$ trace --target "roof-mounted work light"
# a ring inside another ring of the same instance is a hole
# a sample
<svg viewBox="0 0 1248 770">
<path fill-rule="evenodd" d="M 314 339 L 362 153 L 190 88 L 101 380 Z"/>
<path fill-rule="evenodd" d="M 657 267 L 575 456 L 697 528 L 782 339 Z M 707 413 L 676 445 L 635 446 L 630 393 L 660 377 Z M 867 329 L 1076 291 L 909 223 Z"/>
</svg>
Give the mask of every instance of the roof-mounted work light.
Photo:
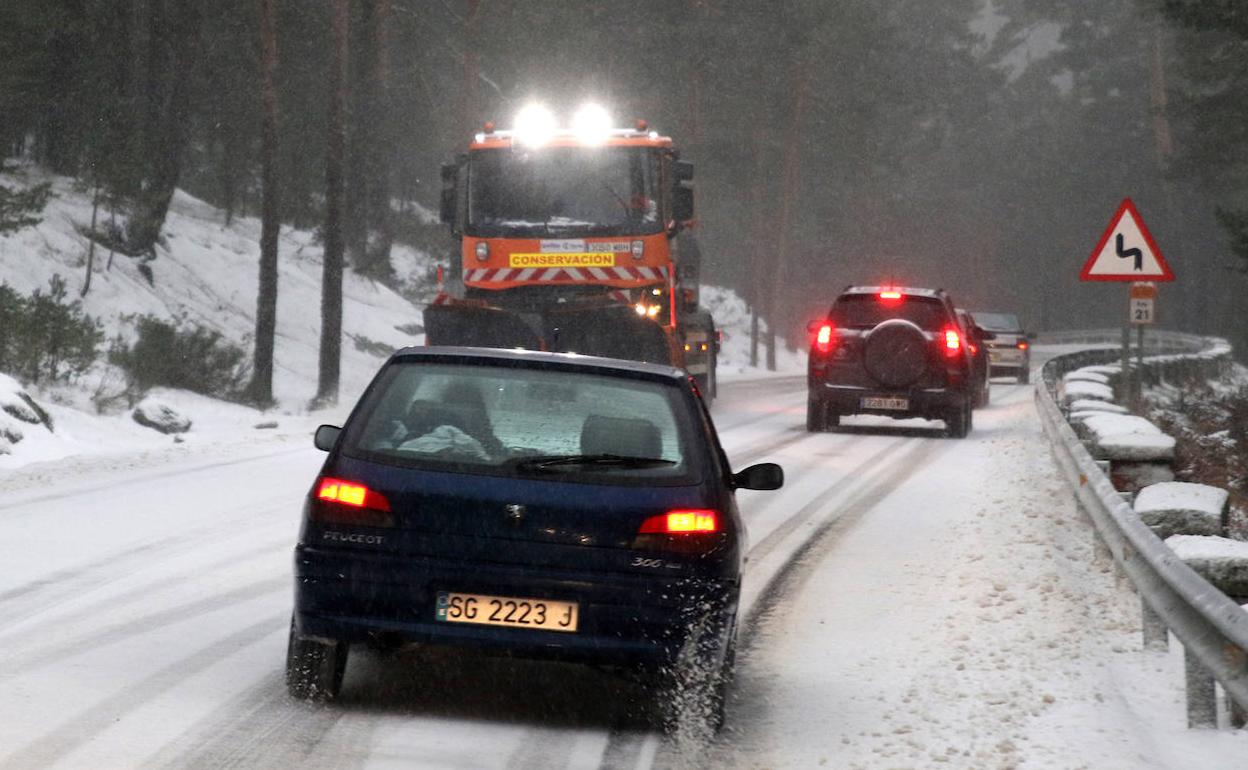
<svg viewBox="0 0 1248 770">
<path fill-rule="evenodd" d="M 515 121 L 515 135 L 518 141 L 530 147 L 535 147 L 543 145 L 550 141 L 554 135 L 557 127 L 554 115 L 546 108 L 539 104 L 530 104 L 523 108 L 517 115 Z"/>
<path fill-rule="evenodd" d="M 588 144 L 601 144 L 609 138 L 612 128 L 612 118 L 605 108 L 597 104 L 590 103 L 582 106 L 573 117 L 572 128 L 578 139 L 582 142 Z"/>
</svg>

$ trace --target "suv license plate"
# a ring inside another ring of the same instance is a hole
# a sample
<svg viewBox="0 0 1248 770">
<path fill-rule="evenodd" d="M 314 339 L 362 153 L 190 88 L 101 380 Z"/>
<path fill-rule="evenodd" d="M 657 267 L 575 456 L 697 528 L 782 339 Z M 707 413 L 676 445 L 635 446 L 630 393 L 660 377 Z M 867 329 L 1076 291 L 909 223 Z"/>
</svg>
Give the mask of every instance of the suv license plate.
<svg viewBox="0 0 1248 770">
<path fill-rule="evenodd" d="M 865 397 L 861 399 L 861 407 L 867 409 L 896 410 L 904 411 L 909 409 L 909 403 L 907 398 L 897 397 Z"/>
<path fill-rule="evenodd" d="M 576 632 L 578 623 L 578 603 L 572 602 L 448 592 L 438 592 L 435 619 L 443 622 L 512 627 L 567 632 Z"/>
</svg>

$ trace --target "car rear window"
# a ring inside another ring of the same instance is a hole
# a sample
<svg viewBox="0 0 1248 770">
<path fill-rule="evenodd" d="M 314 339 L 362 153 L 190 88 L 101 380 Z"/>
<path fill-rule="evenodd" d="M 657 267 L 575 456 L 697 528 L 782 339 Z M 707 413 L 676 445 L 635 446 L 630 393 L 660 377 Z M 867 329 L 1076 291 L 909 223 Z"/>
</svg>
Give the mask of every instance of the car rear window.
<svg viewBox="0 0 1248 770">
<path fill-rule="evenodd" d="M 1002 313 L 980 312 L 973 312 L 973 316 L 979 326 L 989 331 L 1014 332 L 1020 332 L 1022 327 L 1016 315 Z"/>
<path fill-rule="evenodd" d="M 440 470 L 513 475 L 539 475 L 580 480 L 613 482 L 622 479 L 688 479 L 698 466 L 693 422 L 677 387 L 636 378 L 510 366 L 455 364 L 421 361 L 391 363 L 349 427 L 343 450 L 349 455 Z M 575 457 L 604 455 L 656 460 L 654 464 L 595 464 L 576 462 Z M 534 467 L 545 460 L 558 460 L 544 467 Z"/>
<path fill-rule="evenodd" d="M 833 306 L 830 315 L 831 323 L 840 328 L 870 329 L 884 321 L 894 319 L 907 319 L 926 331 L 938 332 L 949 323 L 945 307 L 939 299 L 932 297 L 905 296 L 899 301 L 883 301 L 877 295 L 852 294 L 840 297 Z"/>
</svg>

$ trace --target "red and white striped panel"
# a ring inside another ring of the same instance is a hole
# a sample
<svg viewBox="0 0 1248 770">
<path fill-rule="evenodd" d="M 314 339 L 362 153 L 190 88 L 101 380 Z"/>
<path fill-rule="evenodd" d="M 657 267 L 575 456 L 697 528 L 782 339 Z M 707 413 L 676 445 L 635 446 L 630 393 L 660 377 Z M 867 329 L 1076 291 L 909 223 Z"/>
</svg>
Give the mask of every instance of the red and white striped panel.
<svg viewBox="0 0 1248 770">
<path fill-rule="evenodd" d="M 490 268 L 469 270 L 465 271 L 465 281 L 473 283 L 512 281 L 531 281 L 549 283 L 598 282 L 612 280 L 648 281 L 665 280 L 669 272 L 667 267 L 656 267 L 639 266 L 635 267 L 598 267 L 506 268 Z"/>
</svg>

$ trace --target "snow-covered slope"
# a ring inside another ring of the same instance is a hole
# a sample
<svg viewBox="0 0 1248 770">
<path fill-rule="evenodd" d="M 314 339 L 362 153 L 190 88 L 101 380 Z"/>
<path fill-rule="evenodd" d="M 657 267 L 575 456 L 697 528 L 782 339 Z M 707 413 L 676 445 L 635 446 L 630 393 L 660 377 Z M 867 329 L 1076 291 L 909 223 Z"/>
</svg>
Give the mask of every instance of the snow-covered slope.
<svg viewBox="0 0 1248 770">
<path fill-rule="evenodd" d="M 763 367 L 750 367 L 750 330 L 751 320 L 749 306 L 736 292 L 721 287 L 705 286 L 701 292 L 701 304 L 709 310 L 714 318 L 718 329 L 722 330 L 723 340 L 718 361 L 718 377 L 725 381 L 762 376 L 768 374 Z M 792 375 L 804 373 L 806 368 L 806 353 L 790 351 L 784 338 L 777 338 L 777 375 Z M 765 364 L 766 351 L 762 338 L 767 328 L 766 320 L 760 319 L 760 343 L 758 353 L 760 364 Z"/>
<path fill-rule="evenodd" d="M 139 261 L 117 254 L 108 269 L 109 253 L 97 247 L 90 291 L 83 299 L 84 310 L 102 321 L 108 335 L 131 332 L 126 317 L 147 313 L 171 320 L 182 319 L 220 332 L 227 339 L 249 348 L 254 328 L 258 274 L 260 222 L 254 217 L 238 217 L 227 227 L 221 211 L 178 190 L 174 198 L 156 259 L 148 263 L 155 281 L 151 284 L 139 273 Z M 283 228 L 280 239 L 277 333 L 274 390 L 279 403 L 290 408 L 308 401 L 315 392 L 318 343 L 322 248 L 311 231 Z M 52 276 L 60 273 L 75 296 L 84 284 L 88 241 L 77 231 L 91 222 L 90 196 L 76 191 L 68 178 L 51 178 L 55 195 L 43 213 L 42 223 L 0 239 L 0 280 L 25 294 L 47 286 Z M 420 322 L 420 309 L 390 289 L 348 270 L 344 280 L 344 343 L 342 391 L 345 397 L 358 393 L 375 370 L 379 356 L 358 350 L 352 340 L 372 341 L 391 347 L 422 343 L 422 338 L 399 330 L 395 327 Z M 402 273 L 417 274 L 426 271 L 429 258 L 400 245 L 394 249 L 396 268 Z"/>
</svg>

